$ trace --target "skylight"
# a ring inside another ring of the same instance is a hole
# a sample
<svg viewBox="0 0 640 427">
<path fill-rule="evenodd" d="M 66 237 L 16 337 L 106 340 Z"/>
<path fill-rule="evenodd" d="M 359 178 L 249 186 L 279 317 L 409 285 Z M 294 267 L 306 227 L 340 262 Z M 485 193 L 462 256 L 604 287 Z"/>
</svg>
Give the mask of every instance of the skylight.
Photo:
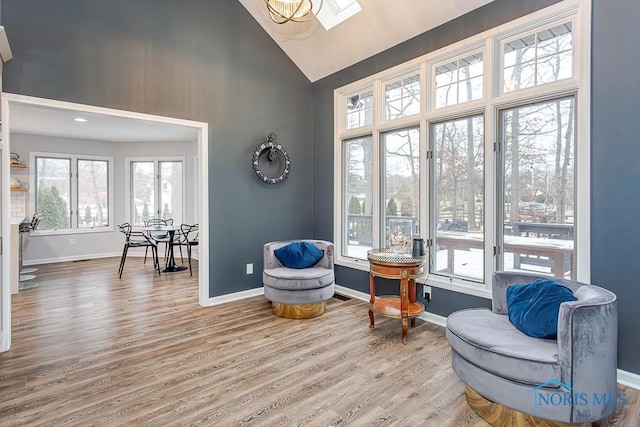
<svg viewBox="0 0 640 427">
<path fill-rule="evenodd" d="M 324 5 L 316 15 L 317 18 L 326 30 L 329 30 L 335 26 L 351 17 L 362 10 L 361 6 L 358 4 L 357 0 L 324 0 Z"/>
</svg>

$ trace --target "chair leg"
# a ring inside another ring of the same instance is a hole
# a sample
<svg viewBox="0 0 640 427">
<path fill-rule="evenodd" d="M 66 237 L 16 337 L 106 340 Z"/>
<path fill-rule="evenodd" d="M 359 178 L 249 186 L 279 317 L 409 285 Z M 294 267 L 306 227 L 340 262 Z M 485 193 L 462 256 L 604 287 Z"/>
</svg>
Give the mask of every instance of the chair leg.
<svg viewBox="0 0 640 427">
<path fill-rule="evenodd" d="M 123 272 L 126 259 L 126 257 L 128 250 L 128 245 L 125 244 L 118 272 L 120 280 L 121 278 Z"/>
<path fill-rule="evenodd" d="M 152 252 L 155 258 L 155 265 L 157 268 L 160 277 L 161 273 L 161 270 L 158 255 L 157 247 L 152 247 Z"/>
<path fill-rule="evenodd" d="M 192 276 L 192 272 L 191 255 L 191 245 L 187 244 L 188 259 L 190 275 Z"/>
<path fill-rule="evenodd" d="M 145 253 L 144 260 L 143 264 L 146 264 L 147 255 L 148 249 L 148 247 L 145 248 Z"/>
</svg>

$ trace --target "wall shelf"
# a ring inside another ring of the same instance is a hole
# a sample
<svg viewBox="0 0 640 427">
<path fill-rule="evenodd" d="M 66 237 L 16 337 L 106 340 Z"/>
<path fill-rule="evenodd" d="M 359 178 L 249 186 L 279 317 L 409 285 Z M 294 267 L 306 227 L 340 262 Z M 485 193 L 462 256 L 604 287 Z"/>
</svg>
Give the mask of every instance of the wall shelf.
<svg viewBox="0 0 640 427">
<path fill-rule="evenodd" d="M 17 187 L 15 188 L 12 187 L 11 190 L 13 192 L 27 192 L 28 190 L 28 188 Z"/>
<path fill-rule="evenodd" d="M 12 163 L 10 164 L 11 168 L 27 168 L 27 165 L 22 163 Z"/>
</svg>

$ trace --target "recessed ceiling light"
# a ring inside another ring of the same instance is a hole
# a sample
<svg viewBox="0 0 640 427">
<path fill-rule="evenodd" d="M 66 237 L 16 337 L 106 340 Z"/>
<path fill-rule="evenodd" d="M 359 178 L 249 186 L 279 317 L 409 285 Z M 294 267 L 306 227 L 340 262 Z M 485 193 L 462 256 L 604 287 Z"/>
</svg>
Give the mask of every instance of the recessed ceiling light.
<svg viewBox="0 0 640 427">
<path fill-rule="evenodd" d="M 87 120 L 87 119 L 81 117 L 77 117 L 73 119 L 74 121 L 83 123 L 88 121 Z"/>
</svg>

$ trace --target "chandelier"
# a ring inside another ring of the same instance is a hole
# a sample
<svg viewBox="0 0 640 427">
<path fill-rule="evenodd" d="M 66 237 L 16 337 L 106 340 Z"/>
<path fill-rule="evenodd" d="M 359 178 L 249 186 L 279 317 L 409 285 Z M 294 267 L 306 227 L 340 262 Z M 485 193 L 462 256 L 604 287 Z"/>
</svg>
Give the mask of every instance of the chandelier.
<svg viewBox="0 0 640 427">
<path fill-rule="evenodd" d="M 287 22 L 305 22 L 309 20 L 313 17 L 313 13 L 318 11 L 322 6 L 323 0 L 315 3 L 320 5 L 315 9 L 314 8 L 313 0 L 264 0 L 270 15 L 272 21 L 278 24 L 283 24 Z"/>
</svg>

